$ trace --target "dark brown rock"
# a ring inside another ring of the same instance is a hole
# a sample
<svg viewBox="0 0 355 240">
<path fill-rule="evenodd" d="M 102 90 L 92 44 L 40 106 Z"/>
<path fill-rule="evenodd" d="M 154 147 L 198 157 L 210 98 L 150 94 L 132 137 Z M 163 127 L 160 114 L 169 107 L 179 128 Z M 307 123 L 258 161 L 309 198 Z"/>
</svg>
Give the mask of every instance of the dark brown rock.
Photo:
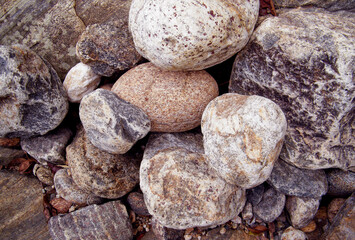
<svg viewBox="0 0 355 240">
<path fill-rule="evenodd" d="M 329 204 L 327 208 L 327 213 L 328 219 L 330 223 L 333 222 L 334 218 L 339 211 L 339 210 L 345 202 L 347 200 L 343 198 L 334 198 Z"/>
<path fill-rule="evenodd" d="M 6 165 L 10 163 L 13 159 L 21 157 L 25 155 L 25 153 L 23 150 L 10 148 L 0 147 L 0 165 Z"/>
<path fill-rule="evenodd" d="M 185 230 L 178 230 L 170 228 L 167 228 L 162 225 L 153 217 L 151 222 L 152 224 L 152 231 L 153 231 L 155 236 L 155 240 L 178 240 L 183 239 Z"/>
<path fill-rule="evenodd" d="M 127 200 L 129 204 L 129 205 L 133 211 L 135 213 L 139 215 L 146 215 L 144 216 L 150 215 L 146 206 L 144 200 L 143 194 L 138 192 L 132 192 L 127 196 Z"/>
<path fill-rule="evenodd" d="M 211 230 L 207 232 L 206 236 L 202 236 L 201 239 L 202 240 L 256 240 L 260 237 L 250 234 L 247 233 L 241 229 L 236 230 L 228 229 L 225 233 L 221 234 L 221 229 L 220 227 Z"/>
<path fill-rule="evenodd" d="M 335 196 L 340 197 L 346 197 L 350 195 L 351 193 L 355 191 L 355 173 L 350 171 L 345 171 L 338 169 L 328 169 L 330 170 L 326 171 L 328 183 L 329 182 L 327 195 Z"/>
</svg>

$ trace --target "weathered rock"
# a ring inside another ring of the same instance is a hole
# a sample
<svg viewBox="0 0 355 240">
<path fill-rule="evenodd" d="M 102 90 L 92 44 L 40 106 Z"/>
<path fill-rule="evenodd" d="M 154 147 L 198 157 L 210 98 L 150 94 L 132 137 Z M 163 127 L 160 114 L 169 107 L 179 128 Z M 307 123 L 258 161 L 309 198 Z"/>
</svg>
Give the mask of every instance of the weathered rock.
<svg viewBox="0 0 355 240">
<path fill-rule="evenodd" d="M 95 90 L 100 83 L 101 77 L 93 72 L 91 68 L 87 65 L 83 63 L 79 63 L 70 69 L 65 78 L 63 85 L 68 95 L 69 102 L 79 103 L 83 97 L 85 95 Z"/>
<path fill-rule="evenodd" d="M 237 186 L 228 184 L 217 175 L 216 171 L 209 166 L 205 156 L 199 153 L 194 153 L 182 148 L 169 148 L 158 152 L 153 158 L 142 160 L 140 171 L 140 185 L 149 212 L 165 227 L 177 229 L 184 229 L 197 226 L 201 227 L 215 225 L 224 223 L 238 215 L 243 208 L 245 201 L 245 191 Z"/>
<path fill-rule="evenodd" d="M 132 192 L 127 196 L 127 200 L 131 209 L 133 210 L 133 212 L 139 215 L 143 215 L 147 216 L 150 215 L 146 206 L 144 200 L 143 194 L 138 192 Z"/>
<path fill-rule="evenodd" d="M 131 191 L 139 181 L 139 158 L 131 152 L 124 155 L 117 155 L 108 153 L 97 148 L 89 141 L 83 129 L 78 131 L 78 132 L 74 140 L 66 149 L 68 164 L 70 168 L 72 178 L 79 188 L 92 193 L 100 197 L 113 199 L 121 197 Z"/>
<path fill-rule="evenodd" d="M 119 97 L 139 107 L 145 111 L 152 123 L 151 131 L 158 132 L 183 132 L 194 128 L 200 125 L 202 113 L 208 103 L 218 95 L 218 86 L 215 80 L 205 71 L 177 72 L 165 71 L 156 67 L 151 63 L 144 63 L 130 70 L 124 74 L 117 80 L 112 89 Z"/>
<path fill-rule="evenodd" d="M 314 170 L 300 169 L 291 165 L 280 159 L 277 160 L 275 164 L 272 172 L 267 182 L 271 185 L 277 190 L 285 194 L 285 195 L 301 197 L 319 198 L 323 195 L 327 193 L 328 185 L 326 175 L 324 170 Z"/>
<path fill-rule="evenodd" d="M 111 239 L 124 240 L 133 239 L 132 225 L 131 225 L 126 208 L 120 201 L 112 201 L 101 205 L 91 205 L 73 212 L 63 215 L 54 216 L 49 221 L 49 229 L 53 240 L 69 240 L 76 239 L 80 240 L 95 239 Z"/>
<path fill-rule="evenodd" d="M 264 183 L 259 185 L 253 188 L 249 189 L 247 189 L 246 194 L 248 202 L 249 202 L 253 205 L 257 205 L 261 200 L 263 196 L 265 189 Z"/>
<path fill-rule="evenodd" d="M 65 149 L 68 143 L 72 136 L 71 129 L 62 127 L 48 133 L 42 136 L 39 136 L 22 139 L 21 144 L 21 148 L 43 165 L 47 165 L 47 161 L 54 164 L 65 164 Z"/>
<path fill-rule="evenodd" d="M 345 202 L 347 200 L 343 198 L 334 198 L 329 204 L 327 210 L 327 214 L 329 222 L 332 223 L 334 219 L 334 218 L 339 211 L 339 210 Z"/>
<path fill-rule="evenodd" d="M 327 171 L 326 171 L 328 183 L 329 182 L 327 195 L 335 196 L 340 197 L 346 197 L 350 195 L 351 193 L 355 191 L 355 173 L 350 171 L 343 171 L 339 169 L 331 169 Z"/>
<path fill-rule="evenodd" d="M 52 67 L 45 61 L 32 51 L 24 46 L 17 45 L 11 46 L 0 46 L 0 74 L 0 96 L 1 100 L 0 107 L 0 136 L 11 137 L 27 137 L 40 134 L 42 135 L 55 128 L 62 122 L 68 110 L 68 104 L 66 94 L 58 76 Z"/>
<path fill-rule="evenodd" d="M 219 96 L 208 104 L 203 114 L 201 123 L 205 152 L 211 165 L 223 179 L 232 184 L 236 184 L 244 188 L 251 188 L 260 184 L 266 180 L 271 173 L 274 163 L 277 159 L 281 149 L 286 129 L 286 119 L 280 108 L 273 102 L 265 98 L 258 96 L 246 96 L 232 93 Z"/>
<path fill-rule="evenodd" d="M 135 48 L 132 37 L 128 29 L 128 19 L 118 19 L 120 20 L 107 22 L 99 24 L 88 25 L 80 37 L 76 46 L 76 54 L 82 62 L 89 65 L 96 74 L 104 76 L 110 76 L 115 72 L 132 68 L 141 58 L 141 57 Z"/>
<path fill-rule="evenodd" d="M 39 164 L 35 164 L 33 168 L 33 173 L 38 179 L 38 180 L 44 184 L 51 186 L 54 184 L 53 177 L 54 179 L 54 176 L 51 170 L 47 167 Z"/>
<path fill-rule="evenodd" d="M 276 102 L 284 112 L 288 121 L 288 128 L 284 147 L 280 155 L 282 159 L 300 168 L 315 169 L 335 168 L 348 169 L 355 166 L 355 139 L 351 133 L 354 127 L 354 107 L 352 101 L 355 96 L 355 87 L 353 77 L 355 70 L 353 60 L 355 49 L 353 36 L 355 35 L 355 13 L 340 11 L 331 13 L 321 9 L 310 8 L 306 9 L 295 9 L 281 14 L 276 18 L 268 18 L 256 29 L 249 44 L 237 55 L 230 80 L 229 91 L 249 95 L 254 94 L 263 96 Z"/>
<path fill-rule="evenodd" d="M 150 129 L 150 121 L 145 113 L 139 108 L 121 99 L 114 93 L 110 91 L 102 89 L 98 89 L 83 98 L 80 104 L 79 113 L 80 119 L 86 132 L 88 138 L 93 145 L 102 150 L 114 154 L 124 154 L 140 139 L 147 135 Z"/>
<path fill-rule="evenodd" d="M 222 234 L 221 232 L 221 228 L 220 227 L 211 230 L 207 232 L 206 236 L 202 236 L 201 239 L 202 240 L 256 240 L 260 238 L 258 236 L 247 233 L 241 229 L 233 230 L 230 229 L 226 230 L 226 232 Z"/>
<path fill-rule="evenodd" d="M 320 203 L 320 199 L 308 198 L 301 198 L 293 196 L 288 196 L 286 202 L 286 208 L 290 217 L 290 219 L 292 226 L 296 228 L 300 228 L 304 227 L 313 219 L 317 212 Z"/>
<path fill-rule="evenodd" d="M 0 208 L 0 225 L 1 239 L 10 239 L 12 240 L 29 239 L 48 240 L 50 237 L 47 226 L 46 220 L 43 214 L 43 204 L 42 187 L 40 183 L 36 178 L 23 175 L 18 173 L 1 170 L 0 173 L 0 197 L 1 201 Z"/>
<path fill-rule="evenodd" d="M 136 0 L 132 2 L 129 15 L 129 25 L 137 51 L 156 65 L 167 70 L 199 70 L 204 69 L 222 62 L 232 56 L 245 46 L 254 28 L 258 15 L 259 5 L 259 1 L 255 0 L 247 1 L 210 1 L 204 0 L 197 3 L 183 0 L 178 1 L 172 0 L 163 2 Z"/>
<path fill-rule="evenodd" d="M 85 205 L 98 204 L 102 202 L 101 198 L 89 192 L 83 190 L 78 187 L 73 180 L 69 174 L 67 169 L 59 169 L 54 176 L 54 184 L 57 194 L 64 199 L 70 202 L 75 203 L 79 205 Z"/>
<path fill-rule="evenodd" d="M 249 202 L 247 201 L 242 212 L 242 217 L 244 221 L 248 223 L 249 222 L 253 219 L 254 214 L 253 213 L 253 205 Z"/>
<path fill-rule="evenodd" d="M 291 226 L 290 226 L 283 232 L 281 236 L 281 240 L 304 240 L 308 239 L 306 234 L 300 230 L 296 229 Z"/>
<path fill-rule="evenodd" d="M 10 148 L 0 147 L 0 165 L 2 165 L 4 166 L 10 163 L 13 159 L 23 157 L 25 154 L 26 153 L 22 150 Z"/>
<path fill-rule="evenodd" d="M 162 225 L 153 217 L 151 221 L 152 227 L 152 231 L 153 231 L 155 236 L 154 240 L 179 240 L 184 238 L 184 230 L 179 230 L 168 228 L 167 228 Z"/>
<path fill-rule="evenodd" d="M 316 224 L 315 220 L 313 220 L 309 222 L 306 226 L 301 228 L 300 230 L 306 233 L 314 232 L 317 228 L 317 224 Z"/>
<path fill-rule="evenodd" d="M 355 2 L 351 0 L 274 0 L 274 3 L 277 7 L 282 8 L 292 8 L 303 7 L 301 6 L 307 7 L 311 6 L 325 8 L 330 11 L 347 10 L 354 10 L 355 6 Z"/>
<path fill-rule="evenodd" d="M 283 210 L 285 205 L 286 199 L 285 195 L 277 191 L 273 188 L 272 187 L 270 188 L 264 192 L 262 199 L 257 205 L 253 205 L 253 210 L 254 214 L 255 214 L 264 221 L 267 222 L 272 222 L 278 217 L 279 217 Z"/>
</svg>

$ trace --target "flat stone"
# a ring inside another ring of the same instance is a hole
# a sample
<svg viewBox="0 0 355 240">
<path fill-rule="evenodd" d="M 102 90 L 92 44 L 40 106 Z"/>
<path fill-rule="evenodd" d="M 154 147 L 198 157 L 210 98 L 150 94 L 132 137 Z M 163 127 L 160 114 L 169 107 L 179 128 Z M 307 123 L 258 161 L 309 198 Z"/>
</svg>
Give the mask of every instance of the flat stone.
<svg viewBox="0 0 355 240">
<path fill-rule="evenodd" d="M 132 1 L 129 17 L 129 25 L 137 51 L 143 56 L 157 66 L 167 70 L 199 70 L 204 69 L 225 61 L 236 53 L 246 45 L 253 30 L 258 17 L 259 5 L 259 1 L 255 0 L 247 1 L 212 1 L 202 0 L 197 3 L 189 1 L 183 0 L 178 1 L 172 0 L 161 2 L 140 0 Z"/>
<path fill-rule="evenodd" d="M 128 19 L 119 19 L 116 21 L 112 21 L 99 24 L 88 25 L 85 30 L 81 35 L 76 46 L 76 53 L 81 62 L 89 65 L 96 74 L 103 76 L 110 76 L 114 73 L 120 70 L 126 70 L 131 68 L 138 63 L 141 58 L 140 54 L 136 51 L 131 34 L 128 29 Z"/>
<path fill-rule="evenodd" d="M 343 171 L 339 169 L 330 169 L 325 173 L 327 174 L 327 178 L 329 185 L 327 195 L 335 196 L 340 197 L 346 197 L 350 195 L 351 193 L 355 191 L 355 173 L 350 171 Z"/>
<path fill-rule="evenodd" d="M 61 123 L 68 111 L 68 103 L 66 94 L 61 81 L 53 68 L 39 56 L 25 46 L 17 45 L 11 46 L 0 46 L 0 96 L 1 100 L 0 109 L 0 136 L 11 137 L 28 137 L 39 134 L 42 135 L 54 129 Z"/>
<path fill-rule="evenodd" d="M 217 175 L 216 171 L 209 166 L 205 156 L 199 153 L 194 153 L 182 148 L 170 148 L 160 151 L 150 159 L 144 159 L 141 164 L 140 171 L 140 187 L 144 195 L 145 202 L 149 212 L 165 227 L 176 229 L 184 229 L 194 227 L 201 227 L 222 224 L 238 215 L 243 209 L 245 202 L 245 190 L 235 185 L 231 185 L 227 183 Z"/>
<path fill-rule="evenodd" d="M 90 66 L 80 62 L 70 69 L 66 76 L 64 80 L 63 85 L 66 91 L 70 102 L 79 103 L 83 97 L 85 95 L 91 92 L 97 88 L 101 81 L 101 77 L 93 72 Z"/>
<path fill-rule="evenodd" d="M 328 184 L 326 176 L 324 170 L 314 170 L 300 169 L 291 165 L 280 159 L 276 162 L 272 172 L 267 182 L 279 191 L 285 194 L 285 195 L 301 197 L 319 198 L 327 193 L 328 188 Z"/>
<path fill-rule="evenodd" d="M 281 107 L 287 118 L 288 126 L 284 147 L 280 155 L 282 159 L 300 168 L 313 169 L 339 168 L 346 170 L 355 166 L 355 139 L 352 134 L 354 123 L 353 100 L 355 96 L 355 86 L 352 77 L 355 73 L 355 69 L 352 64 L 355 48 L 353 36 L 355 35 L 355 13 L 345 11 L 329 12 L 323 9 L 311 8 L 301 8 L 291 10 L 281 14 L 277 17 L 271 17 L 262 22 L 254 32 L 250 42 L 236 57 L 230 80 L 229 91 L 249 95 L 259 95 L 271 99 Z"/>
<path fill-rule="evenodd" d="M 67 160 L 71 173 L 72 178 L 78 187 L 97 196 L 104 198 L 115 199 L 123 196 L 131 191 L 136 186 L 139 181 L 139 162 L 140 158 L 135 151 L 122 155 L 116 154 L 111 154 L 101 150 L 93 145 L 89 140 L 83 129 L 80 129 L 72 143 L 66 148 Z"/>
<path fill-rule="evenodd" d="M 0 170 L 0 197 L 1 201 L 0 208 L 0 230 L 2 239 L 20 240 L 21 239 L 31 239 L 46 240 L 51 239 L 49 234 L 45 217 L 43 213 L 43 202 L 42 187 L 39 181 L 35 178 L 22 175 L 16 172 L 11 172 L 4 170 Z"/>
<path fill-rule="evenodd" d="M 110 91 L 102 89 L 97 89 L 83 98 L 80 104 L 79 111 L 80 119 L 86 132 L 88 138 L 93 145 L 102 150 L 114 154 L 124 154 L 140 139 L 147 135 L 150 130 L 150 121 L 145 113 L 139 108 L 121 99 L 114 93 Z"/>
<path fill-rule="evenodd" d="M 290 226 L 284 231 L 283 232 L 281 236 L 281 240 L 304 240 L 308 239 L 306 234 L 302 231 L 294 228 L 295 227 Z"/>
<path fill-rule="evenodd" d="M 0 165 L 6 166 L 6 165 L 10 163 L 13 159 L 22 157 L 26 154 L 25 153 L 23 150 L 17 149 L 12 148 L 0 147 Z"/>
<path fill-rule="evenodd" d="M 347 10 L 353 10 L 355 7 L 355 2 L 351 0 L 299 0 L 274 0 L 274 3 L 277 7 L 282 8 L 290 8 L 305 7 L 309 7 L 309 6 L 325 8 L 330 11 Z"/>
<path fill-rule="evenodd" d="M 218 173 L 221 177 L 231 184 L 235 184 L 245 188 L 252 188 L 264 182 L 270 176 L 273 166 L 279 155 L 282 145 L 287 126 L 285 117 L 280 107 L 270 100 L 259 96 L 247 96 L 234 93 L 227 93 L 216 98 L 209 103 L 204 111 L 202 118 L 201 123 L 205 152 L 211 165 Z"/>
<path fill-rule="evenodd" d="M 144 200 L 143 194 L 138 192 L 131 192 L 127 197 L 127 201 L 130 207 L 133 211 L 135 213 L 139 215 L 147 216 L 150 215 L 146 206 Z"/>
<path fill-rule="evenodd" d="M 286 209 L 290 217 L 290 220 L 293 227 L 297 228 L 301 228 L 306 226 L 309 224 L 316 214 L 319 207 L 320 201 L 319 199 L 309 198 L 301 198 L 293 196 L 288 196 L 286 202 Z"/>
<path fill-rule="evenodd" d="M 177 71 L 175 72 L 162 70 L 151 63 L 144 63 L 128 71 L 117 80 L 112 89 L 119 97 L 141 108 L 148 116 L 152 123 L 151 131 L 156 132 L 181 132 L 190 130 L 200 125 L 203 111 L 209 102 L 213 99 L 218 96 L 218 85 L 211 75 L 204 71 L 193 71 L 189 72 Z"/>
<path fill-rule="evenodd" d="M 65 149 L 69 142 L 72 136 L 72 131 L 68 128 L 60 127 L 42 136 L 39 136 L 22 139 L 21 144 L 21 148 L 43 165 L 47 165 L 47 162 L 55 164 L 65 164 L 66 161 L 65 156 Z"/>
<path fill-rule="evenodd" d="M 94 204 L 67 214 L 54 216 L 49 221 L 48 226 L 53 240 L 69 240 L 76 239 L 80 240 L 97 239 L 111 239 L 124 240 L 133 239 L 132 225 L 131 225 L 126 208 L 120 201 L 113 201 L 100 205 Z"/>
<path fill-rule="evenodd" d="M 79 188 L 75 183 L 70 175 L 68 174 L 69 170 L 67 169 L 59 169 L 54 176 L 54 184 L 57 194 L 64 199 L 70 202 L 80 205 L 87 205 L 98 204 L 102 202 L 101 198 L 91 193 Z"/>
</svg>

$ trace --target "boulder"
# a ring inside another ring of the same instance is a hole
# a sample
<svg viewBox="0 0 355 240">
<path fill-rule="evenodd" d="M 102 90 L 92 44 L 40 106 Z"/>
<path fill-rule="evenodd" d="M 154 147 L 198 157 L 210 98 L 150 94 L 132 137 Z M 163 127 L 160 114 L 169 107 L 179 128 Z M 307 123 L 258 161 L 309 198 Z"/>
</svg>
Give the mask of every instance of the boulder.
<svg viewBox="0 0 355 240">
<path fill-rule="evenodd" d="M 312 169 L 339 168 L 345 170 L 349 169 L 355 165 L 355 139 L 352 134 L 354 123 L 354 107 L 355 87 L 353 77 L 355 70 L 353 62 L 355 51 L 354 39 L 355 31 L 355 13 L 342 11 L 330 12 L 322 9 L 310 8 L 304 9 L 300 8 L 291 10 L 281 14 L 277 17 L 271 17 L 262 22 L 254 32 L 250 42 L 236 57 L 230 80 L 229 91 L 249 95 L 255 94 L 271 99 L 281 107 L 287 118 L 288 126 L 285 144 L 280 156 L 284 160 L 300 168 Z"/>
<path fill-rule="evenodd" d="M 289 215 L 292 226 L 296 228 L 302 228 L 308 225 L 314 217 L 316 214 L 320 203 L 320 199 L 308 198 L 301 198 L 293 196 L 288 196 L 286 202 L 286 209 Z"/>
</svg>

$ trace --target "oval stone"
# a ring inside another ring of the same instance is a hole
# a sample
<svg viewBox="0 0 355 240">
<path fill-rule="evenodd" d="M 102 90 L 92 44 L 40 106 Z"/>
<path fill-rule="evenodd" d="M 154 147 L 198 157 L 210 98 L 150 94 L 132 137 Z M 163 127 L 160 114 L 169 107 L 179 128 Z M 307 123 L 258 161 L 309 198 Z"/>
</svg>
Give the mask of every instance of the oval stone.
<svg viewBox="0 0 355 240">
<path fill-rule="evenodd" d="M 121 98 L 141 108 L 148 116 L 151 121 L 151 131 L 158 132 L 183 132 L 194 128 L 200 125 L 201 117 L 204 109 L 211 100 L 218 96 L 218 86 L 214 78 L 205 71 L 196 71 L 184 72 L 180 71 L 176 72 L 162 70 L 151 63 L 144 63 L 130 70 L 121 76 L 112 87 L 112 91 Z"/>
</svg>

